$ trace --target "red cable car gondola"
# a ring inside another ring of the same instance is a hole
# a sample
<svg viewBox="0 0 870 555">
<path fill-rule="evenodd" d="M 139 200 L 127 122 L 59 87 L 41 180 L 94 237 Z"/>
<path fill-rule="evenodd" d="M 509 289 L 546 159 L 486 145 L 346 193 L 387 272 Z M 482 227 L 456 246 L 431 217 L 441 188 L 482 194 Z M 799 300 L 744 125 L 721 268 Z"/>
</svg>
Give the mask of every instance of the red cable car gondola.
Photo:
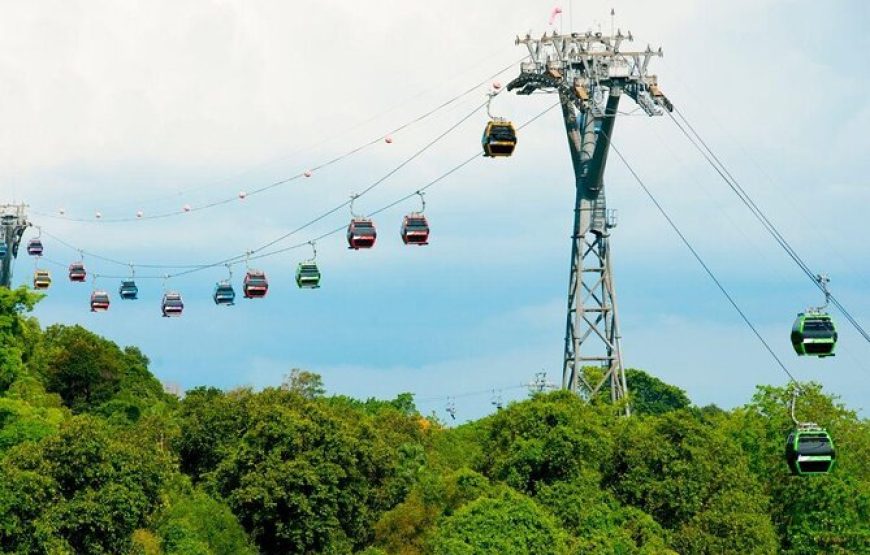
<svg viewBox="0 0 870 555">
<path fill-rule="evenodd" d="M 349 248 L 355 250 L 372 248 L 376 242 L 377 234 L 374 222 L 370 219 L 359 217 L 353 217 L 347 229 L 347 237 Z"/>
<path fill-rule="evenodd" d="M 68 275 L 71 282 L 86 282 L 87 273 L 83 262 L 75 262 L 71 264 L 70 263 Z"/>
<path fill-rule="evenodd" d="M 264 272 L 257 270 L 248 270 L 243 282 L 243 296 L 248 299 L 265 297 L 268 291 L 268 281 Z"/>
<path fill-rule="evenodd" d="M 414 245 L 428 245 L 428 240 L 430 232 L 429 222 L 424 214 L 426 206 L 424 191 L 417 191 L 416 194 L 421 198 L 422 207 L 419 212 L 414 212 L 404 216 L 401 231 L 402 239 L 405 245 L 411 244 Z"/>
<path fill-rule="evenodd" d="M 91 295 L 90 300 L 90 306 L 91 312 L 95 312 L 108 311 L 110 304 L 110 299 L 108 293 L 103 290 L 94 290 Z"/>
<path fill-rule="evenodd" d="M 403 242 L 407 245 L 428 245 L 428 241 L 430 230 L 427 218 L 421 213 L 414 213 L 404 216 L 401 232 Z"/>
</svg>

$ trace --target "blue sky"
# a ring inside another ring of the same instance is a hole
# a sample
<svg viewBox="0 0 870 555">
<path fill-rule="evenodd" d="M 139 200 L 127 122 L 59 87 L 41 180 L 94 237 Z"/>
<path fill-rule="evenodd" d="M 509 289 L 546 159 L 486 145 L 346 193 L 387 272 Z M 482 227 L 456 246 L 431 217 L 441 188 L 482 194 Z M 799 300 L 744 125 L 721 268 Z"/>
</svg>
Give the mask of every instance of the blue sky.
<svg viewBox="0 0 870 555">
<path fill-rule="evenodd" d="M 0 180 L 3 200 L 27 200 L 36 212 L 90 218 L 98 209 L 106 218 L 158 213 L 233 196 L 300 172 L 395 128 L 519 59 L 524 53 L 512 44 L 516 33 L 545 31 L 552 2 L 529 1 L 410 3 L 397 1 L 313 2 L 178 2 L 15 5 L 0 24 L 0 81 L 3 85 Z M 122 344 L 138 344 L 149 356 L 158 378 L 182 386 L 274 386 L 294 366 L 320 372 L 329 390 L 364 397 L 415 391 L 422 411 L 444 413 L 447 396 L 455 396 L 460 419 L 481 416 L 492 409 L 490 390 L 510 401 L 526 394 L 519 386 L 543 368 L 556 383 L 560 377 L 573 189 L 570 165 L 559 115 L 555 110 L 521 132 L 517 154 L 509 160 L 478 160 L 431 189 L 426 200 L 434 235 L 428 248 L 403 247 L 397 233 L 402 215 L 417 208 L 415 198 L 380 215 L 378 245 L 370 252 L 348 252 L 340 234 L 317 244 L 324 285 L 319 291 L 297 291 L 291 273 L 309 250 L 299 249 L 259 262 L 273 283 L 267 298 L 226 309 L 213 306 L 209 294 L 223 267 L 170 281 L 186 298 L 186 314 L 176 321 L 159 318 L 160 280 L 141 281 L 141 301 L 115 304 L 105 315 L 87 312 L 89 286 L 57 281 L 35 313 L 45 323 L 80 323 Z M 810 3 L 794 1 L 668 2 L 668 12 L 647 2 L 597 1 L 566 3 L 562 26 L 610 28 L 609 7 L 617 8 L 617 26 L 666 51 L 653 65 L 665 91 L 692 121 L 812 268 L 830 273 L 834 292 L 866 327 L 869 322 L 866 128 L 870 123 L 867 78 L 854 61 L 870 45 L 863 30 L 870 8 L 861 2 Z M 734 406 L 749 399 L 757 383 L 784 384 L 784 377 L 614 157 L 606 175 L 610 206 L 620 211 L 613 246 L 626 363 L 685 388 L 695 402 Z M 798 378 L 818 380 L 852 407 L 867 409 L 870 346 L 843 323 L 837 358 L 799 361 L 787 339 L 794 313 L 819 301 L 818 294 L 666 118 L 626 117 L 618 120 L 613 139 Z M 79 248 L 136 264 L 209 262 L 238 254 L 283 234 L 373 183 L 484 100 L 483 89 L 420 124 L 312 176 L 250 198 L 182 217 L 120 224 L 68 221 L 34 214 L 34 222 Z M 474 153 L 486 116 L 482 112 L 358 202 L 359 212 L 372 211 L 415 190 Z M 545 109 L 553 98 L 499 96 L 494 111 L 521 123 Z M 296 244 L 346 223 L 350 212 L 343 210 L 285 243 Z M 46 236 L 46 257 L 67 263 L 78 254 Z M 89 270 L 112 276 L 127 270 L 86 257 Z M 28 280 L 33 261 L 18 259 L 16 281 Z M 99 282 L 115 291 L 116 279 Z M 234 268 L 237 287 L 244 268 Z"/>
</svg>

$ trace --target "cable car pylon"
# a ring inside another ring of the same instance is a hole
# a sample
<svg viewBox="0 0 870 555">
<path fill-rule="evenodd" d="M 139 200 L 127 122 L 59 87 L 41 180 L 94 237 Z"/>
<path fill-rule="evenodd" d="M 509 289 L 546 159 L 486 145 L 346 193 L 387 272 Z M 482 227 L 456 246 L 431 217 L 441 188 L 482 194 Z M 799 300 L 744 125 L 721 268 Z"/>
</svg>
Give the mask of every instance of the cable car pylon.
<svg viewBox="0 0 870 555">
<path fill-rule="evenodd" d="M 13 260 L 17 258 L 18 250 L 22 236 L 29 225 L 26 214 L 28 206 L 24 204 L 1 204 L 0 209 L 0 287 L 10 288 L 12 280 Z"/>
<path fill-rule="evenodd" d="M 610 235 L 615 223 L 607 209 L 603 176 L 620 99 L 624 94 L 632 98 L 648 116 L 659 116 L 673 107 L 659 89 L 656 75 L 648 74 L 648 64 L 654 56 L 662 56 L 662 50 L 622 51 L 622 43 L 633 40 L 631 33 L 624 35 L 619 31 L 608 36 L 597 33 L 544 34 L 541 38 L 517 37 L 516 43 L 528 47 L 529 60 L 521 63 L 521 74 L 507 85 L 507 90 L 523 95 L 539 92 L 559 94 L 575 177 L 575 201 L 563 366 L 562 388 L 580 393 L 591 400 L 608 384 L 612 400 L 617 401 L 627 396 L 628 388 L 624 371 L 611 258 Z M 584 366 L 598 366 L 603 370 L 601 378 L 588 380 L 583 370 Z M 626 404 L 625 413 L 630 415 L 630 406 Z"/>
</svg>

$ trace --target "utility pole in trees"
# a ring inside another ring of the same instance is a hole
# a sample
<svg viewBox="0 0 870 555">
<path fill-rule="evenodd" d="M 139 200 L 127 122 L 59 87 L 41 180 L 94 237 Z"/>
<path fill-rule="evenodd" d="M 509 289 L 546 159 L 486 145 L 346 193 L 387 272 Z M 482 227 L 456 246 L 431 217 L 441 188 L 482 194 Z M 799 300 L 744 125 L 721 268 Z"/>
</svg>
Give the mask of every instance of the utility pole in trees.
<svg viewBox="0 0 870 555">
<path fill-rule="evenodd" d="M 7 204 L 0 206 L 0 287 L 10 288 L 12 280 L 12 262 L 17 256 L 21 239 L 26 229 L 29 225 L 26 218 L 27 204 Z"/>
<path fill-rule="evenodd" d="M 649 116 L 661 115 L 674 108 L 658 87 L 657 77 L 648 73 L 648 66 L 652 58 L 662 56 L 662 50 L 622 51 L 623 42 L 632 42 L 634 37 L 617 32 L 608 36 L 598 32 L 544 35 L 540 38 L 517 37 L 516 43 L 528 47 L 530 58 L 521 64 L 521 74 L 506 87 L 524 96 L 539 92 L 559 94 L 575 177 L 576 190 L 564 353 L 562 387 L 582 394 L 591 400 L 607 382 L 614 402 L 628 395 L 621 348 L 615 289 L 612 272 L 610 236 L 616 222 L 613 212 L 607 209 L 603 176 L 620 99 L 626 94 Z M 583 373 L 583 366 L 599 366 L 604 370 L 602 378 L 591 383 Z"/>
</svg>

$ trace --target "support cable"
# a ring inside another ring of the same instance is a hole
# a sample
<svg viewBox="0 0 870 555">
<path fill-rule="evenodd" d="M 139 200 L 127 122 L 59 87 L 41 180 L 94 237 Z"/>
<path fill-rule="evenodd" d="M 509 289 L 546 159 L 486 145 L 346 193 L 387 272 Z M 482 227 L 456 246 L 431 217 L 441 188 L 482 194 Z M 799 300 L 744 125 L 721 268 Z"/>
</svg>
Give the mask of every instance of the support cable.
<svg viewBox="0 0 870 555">
<path fill-rule="evenodd" d="M 658 210 L 717 287 L 726 298 L 767 351 L 796 387 L 800 388 L 799 382 L 772 348 L 714 273 L 690 242 L 651 191 L 611 140 L 611 148 L 616 154 Z"/>
<path fill-rule="evenodd" d="M 483 103 L 477 106 L 470 112 L 415 152 L 383 176 L 355 195 L 354 198 L 358 198 L 368 193 L 384 182 L 447 136 L 472 117 L 487 104 Z M 250 255 L 256 254 L 288 238 L 313 225 L 351 204 L 352 200 L 348 200 L 287 233 L 272 240 L 250 251 Z M 136 267 L 156 269 L 203 269 L 238 261 L 247 255 L 242 254 L 215 263 L 187 265 L 155 264 L 136 264 Z M 93 253 L 87 251 L 88 255 L 95 258 L 118 265 L 128 267 L 131 263 Z M 86 252 L 52 234 L 45 232 L 45 234 L 67 247 L 82 253 Z"/>
<path fill-rule="evenodd" d="M 434 186 L 474 161 L 481 159 L 481 150 L 476 150 L 474 154 L 418 189 L 368 214 L 368 218 L 392 208 L 412 198 Z M 248 257 L 252 260 L 258 260 L 308 246 L 310 242 L 318 242 L 343 230 L 347 227 L 344 224 L 317 237 L 289 246 L 263 253 L 260 252 L 279 241 L 273 241 L 254 250 L 257 255 Z M 245 258 L 245 253 L 208 264 L 192 265 L 182 271 L 168 275 L 168 277 L 175 278 L 224 265 L 236 263 Z M 324 219 L 349 205 L 350 199 L 298 227 L 289 233 L 283 235 L 281 240 L 288 238 Z M 560 105 L 558 101 L 517 127 L 520 130 L 532 124 Z M 148 266 L 136 264 L 136 267 L 181 268 L 178 266 L 152 265 Z M 137 275 L 137 279 L 163 279 L 164 275 L 156 276 L 141 276 Z M 369 192 L 375 184 L 363 191 Z M 50 262 L 62 266 L 62 264 L 46 259 Z M 65 243 L 76 251 L 80 250 Z M 481 110 L 483 104 L 474 110 Z M 130 263 L 126 262 L 124 266 L 129 267 Z M 89 252 L 90 256 L 97 257 Z M 114 278 L 116 276 L 103 276 Z M 381 179 L 376 184 L 385 180 Z"/>
<path fill-rule="evenodd" d="M 250 197 L 310 175 L 314 172 L 335 164 L 373 145 L 380 143 L 387 137 L 400 132 L 426 119 L 463 98 L 474 92 L 503 73 L 513 68 L 519 62 L 513 62 L 480 82 L 422 114 L 391 130 L 340 155 L 297 174 L 250 191 L 246 192 L 246 197 Z M 192 212 L 197 212 L 238 201 L 238 195 L 229 197 L 198 206 L 156 214 L 132 217 L 91 219 L 66 217 L 53 214 L 35 211 L 31 212 L 38 216 L 69 221 L 91 223 L 117 223 L 159 219 L 182 215 Z"/>
<path fill-rule="evenodd" d="M 807 264 L 774 225 L 713 151 L 678 108 L 675 111 L 684 125 L 677 120 L 672 113 L 668 112 L 669 116 L 674 123 L 719 175 L 774 239 L 805 275 L 811 279 L 816 287 L 820 289 L 833 304 L 866 341 L 870 343 L 870 335 L 859 323 L 839 300 L 824 287 L 818 278 L 820 274 L 813 272 Z"/>
</svg>

